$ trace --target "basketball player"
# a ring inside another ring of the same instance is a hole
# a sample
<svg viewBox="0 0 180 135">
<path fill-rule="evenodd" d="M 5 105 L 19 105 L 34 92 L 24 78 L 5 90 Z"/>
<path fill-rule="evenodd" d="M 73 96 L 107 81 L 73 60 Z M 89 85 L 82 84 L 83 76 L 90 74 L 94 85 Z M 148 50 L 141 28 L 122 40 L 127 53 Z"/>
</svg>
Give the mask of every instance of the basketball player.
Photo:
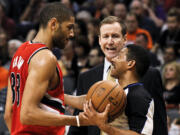
<svg viewBox="0 0 180 135">
<path fill-rule="evenodd" d="M 15 54 L 12 60 L 9 73 L 8 88 L 7 98 L 4 118 L 5 118 L 8 128 L 12 135 L 21 135 L 19 134 L 28 135 L 33 134 L 40 135 L 63 135 L 65 130 L 64 125 L 70 125 L 79 126 L 79 121 L 81 125 L 85 125 L 86 121 L 80 115 L 79 117 L 62 115 L 64 114 L 65 104 L 81 109 L 83 108 L 84 96 L 75 97 L 67 95 L 64 95 L 63 86 L 63 82 L 62 73 L 56 58 L 51 51 L 52 47 L 57 47 L 63 49 L 67 43 L 69 39 L 74 36 L 74 19 L 73 15 L 69 9 L 59 2 L 48 4 L 42 11 L 40 15 L 40 27 L 38 32 L 35 38 L 31 41 L 26 42 L 21 45 Z"/>
<path fill-rule="evenodd" d="M 144 75 L 148 69 L 150 64 L 150 62 L 148 54 L 145 49 L 139 46 L 133 45 L 128 45 L 128 46 L 124 48 L 120 51 L 119 55 L 112 59 L 112 67 L 111 76 L 117 78 L 119 83 L 124 89 L 127 94 L 127 103 L 125 111 L 125 114 L 128 118 L 128 130 L 118 128 L 107 123 L 108 119 L 108 114 L 109 106 L 108 109 L 107 107 L 105 112 L 101 113 L 96 112 L 93 107 L 91 103 L 92 102 L 86 104 L 84 108 L 84 116 L 87 117 L 92 124 L 96 124 L 100 129 L 104 131 L 110 135 L 141 135 L 139 134 L 148 135 L 152 135 L 153 131 L 153 126 L 154 106 L 154 102 L 151 96 L 145 88 L 144 89 L 143 83 L 140 83 L 140 80 Z"/>
</svg>

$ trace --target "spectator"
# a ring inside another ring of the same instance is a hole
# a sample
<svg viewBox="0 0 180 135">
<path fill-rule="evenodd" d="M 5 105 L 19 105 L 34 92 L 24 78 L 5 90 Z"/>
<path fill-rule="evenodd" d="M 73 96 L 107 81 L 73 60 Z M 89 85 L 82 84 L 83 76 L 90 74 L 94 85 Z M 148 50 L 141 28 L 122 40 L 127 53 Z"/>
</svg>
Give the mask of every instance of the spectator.
<svg viewBox="0 0 180 135">
<path fill-rule="evenodd" d="M 62 3 L 68 7 L 69 9 L 73 7 L 72 6 L 71 0 L 61 0 L 61 4 Z"/>
<path fill-rule="evenodd" d="M 99 22 L 101 22 L 97 19 L 92 19 L 94 20 L 90 20 L 92 21 L 87 24 L 88 32 L 88 38 L 89 44 L 91 48 L 97 46 L 98 46 L 98 36 L 99 34 L 98 27 L 99 29 L 98 25 L 99 27 Z"/>
<path fill-rule="evenodd" d="M 109 15 L 112 15 L 113 13 L 114 7 L 115 5 L 114 0 L 104 0 L 104 9 L 102 9 L 103 16 L 106 17 Z"/>
<path fill-rule="evenodd" d="M 88 60 L 90 68 L 97 66 L 99 64 L 103 63 L 104 55 L 103 56 L 102 52 L 99 47 L 95 47 L 94 49 L 93 47 L 89 53 L 89 59 L 88 57 L 89 62 Z"/>
<path fill-rule="evenodd" d="M 171 46 L 167 46 L 164 50 L 163 55 L 164 61 L 164 65 L 165 65 L 170 62 L 175 61 L 177 58 L 176 52 L 174 48 Z"/>
<path fill-rule="evenodd" d="M 119 17 L 123 22 L 125 20 L 127 12 L 127 9 L 124 3 L 116 3 L 114 7 L 114 12 L 113 12 L 115 17 L 116 16 Z"/>
<path fill-rule="evenodd" d="M 81 11 L 76 14 L 76 18 L 79 20 L 82 20 L 87 23 L 90 21 L 91 21 L 92 17 L 90 13 L 88 11 L 82 10 L 84 11 Z"/>
<path fill-rule="evenodd" d="M 78 70 L 78 74 L 79 74 L 81 69 L 87 66 L 88 62 L 88 60 L 89 46 L 87 40 L 85 36 L 79 36 L 76 38 L 75 49 L 75 53 L 77 56 L 77 64 L 76 62 Z"/>
<path fill-rule="evenodd" d="M 88 31 L 87 26 L 85 21 L 82 19 L 77 19 L 75 25 L 75 34 L 79 36 L 85 36 L 87 39 Z"/>
<path fill-rule="evenodd" d="M 11 61 L 11 60 L 13 57 L 16 51 L 22 43 L 20 40 L 16 39 L 11 39 L 13 40 L 9 40 L 8 43 L 8 55 L 10 59 L 7 63 L 6 61 L 6 64 L 3 66 L 7 69 L 9 69 Z"/>
<path fill-rule="evenodd" d="M 178 13 L 177 9 L 174 8 L 172 9 L 168 12 L 167 19 L 167 21 L 168 29 L 163 32 L 160 36 L 159 43 L 161 49 L 163 50 L 166 46 L 170 45 L 174 47 L 175 47 L 175 49 L 179 50 L 180 48 L 179 46 L 180 42 L 180 29 L 179 25 L 180 19 L 179 11 Z"/>
<path fill-rule="evenodd" d="M 136 35 L 139 33 L 143 33 L 148 37 L 148 41 L 147 48 L 150 49 L 151 49 L 153 45 L 151 36 L 148 31 L 147 31 L 144 29 L 139 28 L 138 25 L 138 21 L 136 15 L 133 13 L 128 13 L 126 17 L 127 33 L 127 41 L 130 43 L 134 43 L 136 38 Z"/>
<path fill-rule="evenodd" d="M 94 0 L 94 5 L 96 9 L 95 13 L 95 17 L 96 19 L 100 19 L 101 17 L 101 11 L 104 5 L 104 2 L 103 4 L 104 0 Z"/>
<path fill-rule="evenodd" d="M 165 102 L 166 100 L 166 105 L 167 113 L 171 121 L 175 119 L 176 118 L 180 117 L 179 113 L 178 115 L 179 108 L 178 104 L 180 104 L 180 65 L 176 62 L 173 62 L 166 64 L 164 68 L 163 69 L 162 76 L 163 84 L 165 91 L 163 94 L 164 96 Z"/>
<path fill-rule="evenodd" d="M 160 62 L 157 58 L 156 54 L 153 53 L 147 49 L 148 42 L 148 38 L 146 34 L 142 33 L 140 33 L 136 35 L 136 37 L 135 44 L 140 46 L 148 50 L 148 52 L 147 50 L 150 61 L 150 66 L 151 66 L 155 67 L 160 66 Z"/>
<path fill-rule="evenodd" d="M 114 5 L 114 0 L 102 0 L 103 6 L 100 10 L 101 10 L 100 13 L 100 19 L 102 19 L 108 16 L 113 14 L 113 12 L 114 8 L 113 10 L 115 3 Z"/>
<path fill-rule="evenodd" d="M 138 23 L 139 27 L 145 29 L 151 34 L 153 41 L 156 41 L 157 40 L 158 32 L 155 24 L 149 17 L 145 16 L 144 15 L 143 3 L 139 0 L 133 0 L 131 4 L 130 5 L 130 11 L 136 14 L 138 19 Z"/>
</svg>

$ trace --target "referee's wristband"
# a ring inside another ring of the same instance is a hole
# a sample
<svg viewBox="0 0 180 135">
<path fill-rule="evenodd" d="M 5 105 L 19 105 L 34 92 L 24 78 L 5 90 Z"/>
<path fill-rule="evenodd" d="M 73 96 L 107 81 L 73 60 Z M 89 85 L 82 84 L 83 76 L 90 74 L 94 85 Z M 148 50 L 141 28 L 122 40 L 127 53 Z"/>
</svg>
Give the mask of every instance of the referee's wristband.
<svg viewBox="0 0 180 135">
<path fill-rule="evenodd" d="M 77 127 L 80 127 L 80 122 L 78 114 L 76 117 L 75 115 L 77 123 Z"/>
</svg>

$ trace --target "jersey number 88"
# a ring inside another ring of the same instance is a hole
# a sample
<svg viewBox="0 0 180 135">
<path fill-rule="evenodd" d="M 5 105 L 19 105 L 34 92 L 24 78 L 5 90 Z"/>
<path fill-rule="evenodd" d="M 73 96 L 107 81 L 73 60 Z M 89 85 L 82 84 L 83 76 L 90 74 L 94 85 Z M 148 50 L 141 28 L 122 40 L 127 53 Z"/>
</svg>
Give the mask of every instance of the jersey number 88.
<svg viewBox="0 0 180 135">
<path fill-rule="evenodd" d="M 16 76 L 15 73 L 12 72 L 11 75 L 11 82 L 12 96 L 12 103 L 14 104 L 16 100 L 17 102 L 17 107 L 19 105 L 20 101 L 20 74 L 16 73 L 18 74 Z"/>
</svg>

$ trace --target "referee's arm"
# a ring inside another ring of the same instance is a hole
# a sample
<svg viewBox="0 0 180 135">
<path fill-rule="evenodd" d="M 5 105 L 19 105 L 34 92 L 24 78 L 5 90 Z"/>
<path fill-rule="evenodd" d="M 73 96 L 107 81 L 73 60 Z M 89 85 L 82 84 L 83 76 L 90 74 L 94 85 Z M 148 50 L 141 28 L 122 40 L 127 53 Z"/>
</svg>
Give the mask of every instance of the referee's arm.
<svg viewBox="0 0 180 135">
<path fill-rule="evenodd" d="M 127 130 L 121 129 L 114 127 L 109 124 L 104 124 L 106 125 L 102 125 L 100 126 L 99 124 L 99 128 L 105 132 L 109 134 L 107 135 L 142 135 L 136 132 L 131 130 Z"/>
</svg>

